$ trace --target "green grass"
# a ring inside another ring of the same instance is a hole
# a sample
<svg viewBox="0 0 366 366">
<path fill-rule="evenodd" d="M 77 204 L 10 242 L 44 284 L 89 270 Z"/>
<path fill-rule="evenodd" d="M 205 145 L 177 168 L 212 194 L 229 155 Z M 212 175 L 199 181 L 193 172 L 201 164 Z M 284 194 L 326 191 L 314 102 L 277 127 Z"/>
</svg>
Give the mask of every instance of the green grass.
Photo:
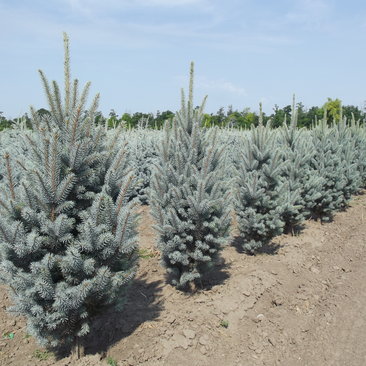
<svg viewBox="0 0 366 366">
<path fill-rule="evenodd" d="M 139 251 L 139 257 L 143 259 L 145 259 L 152 258 L 156 256 L 156 253 L 155 253 L 150 250 L 144 248 L 140 248 Z"/>
<path fill-rule="evenodd" d="M 108 357 L 107 360 L 107 364 L 110 366 L 118 366 L 117 361 L 111 357 Z"/>
<path fill-rule="evenodd" d="M 13 339 L 15 335 L 13 332 L 5 332 L 7 333 L 3 333 L 2 337 L 5 339 Z"/>
<path fill-rule="evenodd" d="M 37 359 L 41 361 L 44 361 L 50 359 L 48 358 L 52 356 L 52 353 L 46 350 L 43 351 L 39 349 L 38 349 L 34 351 L 33 356 Z"/>
<path fill-rule="evenodd" d="M 228 328 L 229 324 L 230 323 L 226 320 L 221 320 L 220 325 L 221 326 L 225 328 Z"/>
</svg>

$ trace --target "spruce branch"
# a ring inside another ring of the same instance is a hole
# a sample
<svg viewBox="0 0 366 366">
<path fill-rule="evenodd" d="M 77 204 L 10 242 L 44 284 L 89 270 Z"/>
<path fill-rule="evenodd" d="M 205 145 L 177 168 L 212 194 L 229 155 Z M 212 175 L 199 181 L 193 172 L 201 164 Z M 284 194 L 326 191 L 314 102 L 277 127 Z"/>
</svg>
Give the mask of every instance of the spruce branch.
<svg viewBox="0 0 366 366">
<path fill-rule="evenodd" d="M 70 110 L 74 110 L 76 107 L 79 95 L 78 94 L 78 79 L 75 79 L 73 83 L 72 96 L 71 94 L 72 100 L 72 102 Z M 71 116 L 68 116 L 68 121 L 70 117 Z"/>
<path fill-rule="evenodd" d="M 70 108 L 70 61 L 69 42 L 69 38 L 66 32 L 63 33 L 64 43 L 64 67 L 65 97 L 65 110 L 67 118 L 69 116 Z"/>
<path fill-rule="evenodd" d="M 10 157 L 8 153 L 7 152 L 4 156 L 4 157 L 6 161 L 7 174 L 11 196 L 12 199 L 15 200 L 15 192 L 14 188 L 15 188 L 12 171 L 10 164 Z"/>
<path fill-rule="evenodd" d="M 135 176 L 131 173 L 128 177 L 126 181 L 121 187 L 119 194 L 116 201 L 117 208 L 116 209 L 116 213 L 118 216 L 121 209 L 123 203 L 126 198 L 126 194 L 129 188 L 134 177 Z"/>
<path fill-rule="evenodd" d="M 38 70 L 39 74 L 40 74 L 44 89 L 45 89 L 45 93 L 48 100 L 48 103 L 51 110 L 51 113 L 56 114 L 56 108 L 54 102 L 54 98 L 52 94 L 51 89 L 49 85 L 48 81 L 42 70 Z"/>
<path fill-rule="evenodd" d="M 259 105 L 259 126 L 263 126 L 263 115 L 262 106 L 262 102 L 260 102 Z"/>
<path fill-rule="evenodd" d="M 59 87 L 56 81 L 54 81 L 52 82 L 53 88 L 53 92 L 56 109 L 58 115 L 58 119 L 56 120 L 60 123 L 63 123 L 64 119 L 63 107 L 62 103 L 61 94 Z"/>
</svg>

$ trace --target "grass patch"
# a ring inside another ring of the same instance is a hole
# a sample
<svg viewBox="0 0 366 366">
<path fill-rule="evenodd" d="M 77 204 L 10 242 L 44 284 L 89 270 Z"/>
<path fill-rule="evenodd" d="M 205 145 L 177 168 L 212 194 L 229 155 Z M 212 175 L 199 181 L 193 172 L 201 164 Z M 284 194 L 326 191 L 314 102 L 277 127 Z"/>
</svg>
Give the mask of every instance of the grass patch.
<svg viewBox="0 0 366 366">
<path fill-rule="evenodd" d="M 110 366 L 118 366 L 117 361 L 111 357 L 108 357 L 107 360 L 107 364 Z"/>
<path fill-rule="evenodd" d="M 228 328 L 229 324 L 230 323 L 226 320 L 221 320 L 220 325 L 221 326 L 225 328 Z"/>
<path fill-rule="evenodd" d="M 138 252 L 140 258 L 145 259 L 152 258 L 157 256 L 157 252 L 143 248 L 140 248 Z"/>
<path fill-rule="evenodd" d="M 7 333 L 3 333 L 2 337 L 5 339 L 14 339 L 15 334 L 12 332 L 5 332 Z"/>
<path fill-rule="evenodd" d="M 49 359 L 52 355 L 52 353 L 46 350 L 43 351 L 39 349 L 38 349 L 34 351 L 33 356 L 35 358 L 41 361 L 44 361 Z"/>
</svg>

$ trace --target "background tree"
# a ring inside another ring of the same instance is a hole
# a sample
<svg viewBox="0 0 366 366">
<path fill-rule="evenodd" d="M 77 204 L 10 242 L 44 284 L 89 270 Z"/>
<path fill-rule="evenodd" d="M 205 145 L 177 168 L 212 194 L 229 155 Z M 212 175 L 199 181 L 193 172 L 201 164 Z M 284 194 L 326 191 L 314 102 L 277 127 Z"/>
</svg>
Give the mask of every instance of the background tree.
<svg viewBox="0 0 366 366">
<path fill-rule="evenodd" d="M 4 131 L 3 130 L 11 127 L 12 123 L 12 121 L 7 119 L 4 115 L 3 117 L 3 112 L 0 112 L 0 131 Z"/>
<path fill-rule="evenodd" d="M 324 104 L 323 109 L 325 110 L 327 118 L 327 123 L 330 124 L 334 123 L 339 121 L 341 117 L 341 108 L 342 108 L 341 104 L 342 104 L 341 100 L 337 98 L 335 99 L 328 98 L 327 102 Z"/>
</svg>

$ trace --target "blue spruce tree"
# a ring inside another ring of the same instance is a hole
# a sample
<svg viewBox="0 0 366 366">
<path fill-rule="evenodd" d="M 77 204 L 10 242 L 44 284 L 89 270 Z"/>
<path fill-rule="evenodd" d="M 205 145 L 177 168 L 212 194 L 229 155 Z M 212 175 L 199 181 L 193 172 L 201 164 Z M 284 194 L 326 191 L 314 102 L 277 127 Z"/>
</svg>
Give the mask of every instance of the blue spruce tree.
<svg viewBox="0 0 366 366">
<path fill-rule="evenodd" d="M 137 182 L 135 189 L 133 193 L 133 197 L 138 197 L 142 205 L 143 204 L 148 204 L 148 192 L 150 187 L 151 171 L 157 158 L 157 149 L 158 137 L 160 137 L 160 131 L 139 127 L 137 129 L 133 130 L 129 137 L 130 137 L 128 149 L 130 153 L 129 166 L 135 171 Z"/>
<path fill-rule="evenodd" d="M 285 123 L 279 131 L 279 147 L 281 150 L 284 163 L 281 175 L 284 185 L 283 194 L 283 207 L 282 218 L 285 224 L 285 232 L 294 232 L 299 226 L 304 219 L 309 217 L 314 203 L 320 196 L 319 192 L 323 181 L 314 169 L 312 169 L 310 164 L 314 154 L 314 150 L 307 138 L 307 130 L 297 128 L 297 111 L 295 108 L 295 98 L 294 98 L 291 117 L 291 121 L 289 126 Z"/>
<path fill-rule="evenodd" d="M 217 129 L 206 131 L 201 128 L 203 117 L 204 101 L 200 108 L 193 108 L 193 62 L 191 66 L 189 97 L 187 104 L 182 90 L 182 104 L 181 109 L 175 116 L 171 126 L 165 125 L 165 135 L 159 150 L 159 159 L 155 167 L 151 181 L 150 202 L 153 216 L 156 222 L 156 229 L 159 235 L 158 246 L 162 254 L 162 261 L 171 277 L 172 284 L 179 288 L 186 288 L 194 282 L 199 283 L 204 273 L 211 269 L 220 251 L 228 239 L 230 224 L 229 185 L 224 174 L 224 159 L 223 148 L 219 148 L 217 138 Z"/>
<path fill-rule="evenodd" d="M 253 128 L 248 138 L 245 142 L 244 150 L 241 154 L 241 158 L 237 164 L 238 175 L 236 182 L 236 188 L 235 207 L 238 223 L 238 227 L 243 240 L 243 249 L 248 252 L 253 253 L 264 245 L 270 242 L 272 238 L 282 233 L 284 225 L 282 218 L 282 214 L 284 209 L 284 201 L 283 194 L 284 186 L 281 180 L 281 174 L 283 167 L 283 162 L 278 148 L 276 145 L 275 132 L 268 126 L 264 126 L 260 124 L 257 128 Z"/>
<path fill-rule="evenodd" d="M 356 164 L 360 177 L 360 187 L 365 188 L 366 184 L 366 131 L 364 126 L 359 121 L 355 121 L 354 117 L 352 117 L 351 124 L 349 128 L 351 136 L 351 138 L 354 142 L 355 146 L 355 150 L 354 161 Z"/>
<path fill-rule="evenodd" d="M 94 121 L 99 95 L 95 98 L 88 112 L 84 113 L 90 82 L 79 95 L 77 79 L 70 83 L 68 36 L 64 33 L 65 55 L 65 95 L 62 99 L 59 87 L 55 81 L 50 85 L 44 74 L 40 71 L 51 114 L 40 116 L 32 110 L 33 133 L 26 139 L 32 151 L 30 161 L 23 161 L 25 171 L 24 178 L 17 185 L 12 178 L 11 169 L 8 169 L 8 194 L 0 199 L 0 247 L 1 255 L 0 274 L 2 279 L 10 288 L 14 305 L 10 310 L 27 318 L 28 330 L 42 345 L 59 348 L 64 345 L 72 345 L 79 351 L 80 338 L 88 333 L 92 317 L 109 306 L 121 308 L 126 296 L 126 290 L 135 273 L 137 257 L 136 221 L 137 215 L 134 210 L 135 203 L 127 200 L 134 180 L 133 175 L 127 166 L 128 160 L 125 149 L 117 150 L 118 134 L 107 146 L 103 128 L 95 126 Z"/>
<path fill-rule="evenodd" d="M 342 147 L 336 137 L 334 129 L 327 126 L 326 117 L 311 132 L 314 151 L 314 155 L 311 161 L 311 166 L 317 173 L 322 180 L 322 184 L 319 188 L 318 197 L 314 202 L 311 213 L 313 218 L 326 222 L 331 220 L 334 211 L 342 207 L 344 203 L 344 190 L 347 184 L 344 172 L 344 166 L 341 155 Z"/>
<path fill-rule="evenodd" d="M 342 115 L 340 120 L 334 127 L 334 136 L 333 138 L 334 142 L 340 146 L 340 155 L 342 170 L 345 182 L 342 192 L 342 201 L 339 208 L 343 209 L 347 206 L 349 201 L 354 194 L 358 193 L 362 185 L 362 177 L 358 162 L 359 162 L 359 153 L 362 157 L 362 151 L 357 144 L 357 140 L 353 135 L 351 129 L 347 126 L 346 119 L 342 119 Z"/>
</svg>

